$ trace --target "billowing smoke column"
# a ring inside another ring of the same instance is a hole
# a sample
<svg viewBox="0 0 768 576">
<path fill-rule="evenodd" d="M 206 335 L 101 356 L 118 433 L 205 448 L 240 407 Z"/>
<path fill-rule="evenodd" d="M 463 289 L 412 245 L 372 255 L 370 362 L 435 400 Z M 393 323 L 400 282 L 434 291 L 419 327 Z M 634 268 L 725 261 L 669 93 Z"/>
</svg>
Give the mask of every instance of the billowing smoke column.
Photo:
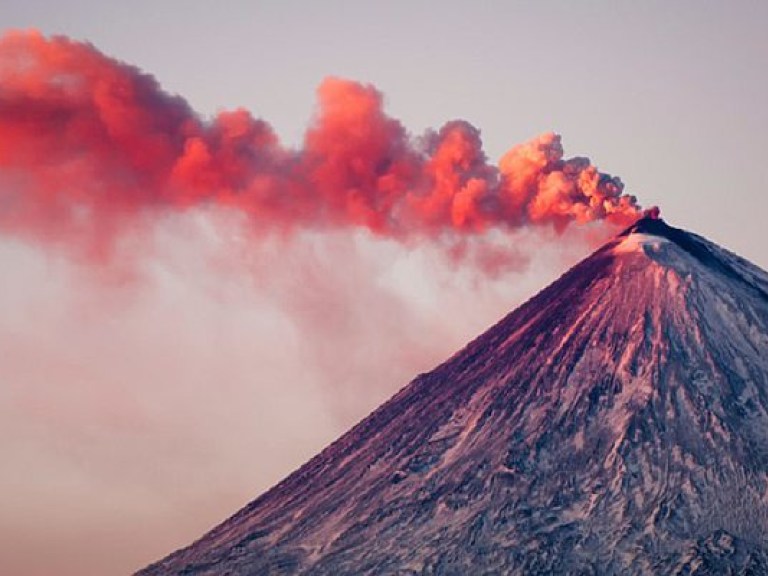
<svg viewBox="0 0 768 576">
<path fill-rule="evenodd" d="M 335 78 L 326 79 L 318 88 L 319 108 L 299 150 L 283 148 L 269 125 L 243 110 L 221 113 L 208 122 L 200 119 L 182 98 L 165 93 L 151 76 L 102 54 L 92 46 L 59 36 L 48 38 L 36 32 L 11 32 L 0 39 L 0 229 L 44 241 L 76 240 L 106 245 L 139 215 L 211 204 L 233 207 L 248 215 L 255 231 L 363 227 L 376 234 L 399 239 L 460 238 L 494 229 L 509 229 L 538 223 L 564 229 L 569 223 L 604 219 L 621 225 L 633 221 L 640 213 L 634 197 L 623 194 L 621 180 L 601 173 L 585 158 L 564 159 L 559 135 L 548 133 L 508 151 L 496 166 L 489 164 L 482 148 L 479 131 L 465 121 L 453 121 L 419 139 L 413 139 L 399 122 L 383 113 L 381 94 L 371 86 Z"/>
</svg>

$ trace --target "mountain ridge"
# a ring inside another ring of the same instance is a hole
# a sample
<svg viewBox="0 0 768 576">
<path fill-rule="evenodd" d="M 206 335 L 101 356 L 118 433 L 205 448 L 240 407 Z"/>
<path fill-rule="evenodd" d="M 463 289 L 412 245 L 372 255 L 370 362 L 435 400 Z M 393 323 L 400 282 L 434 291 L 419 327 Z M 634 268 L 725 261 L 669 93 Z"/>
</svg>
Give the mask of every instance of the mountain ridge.
<svg viewBox="0 0 768 576">
<path fill-rule="evenodd" d="M 738 571 L 768 566 L 768 387 L 768 274 L 703 238 L 669 226 L 660 219 L 644 218 L 617 236 L 429 373 L 422 374 L 308 463 L 187 548 L 137 573 L 143 576 L 174 574 L 343 574 L 578 573 L 706 573 L 707 566 L 726 566 Z"/>
</svg>

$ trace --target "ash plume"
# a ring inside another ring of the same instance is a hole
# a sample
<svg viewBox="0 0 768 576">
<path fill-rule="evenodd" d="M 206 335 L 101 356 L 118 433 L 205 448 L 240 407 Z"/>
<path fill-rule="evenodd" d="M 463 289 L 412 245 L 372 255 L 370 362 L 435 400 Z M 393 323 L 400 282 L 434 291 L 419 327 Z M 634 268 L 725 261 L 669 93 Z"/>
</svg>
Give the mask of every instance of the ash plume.
<svg viewBox="0 0 768 576">
<path fill-rule="evenodd" d="M 152 76 L 99 52 L 95 47 L 60 36 L 46 37 L 35 31 L 13 31 L 0 38 L 0 227 L 4 232 L 43 242 L 79 246 L 94 254 L 107 254 L 118 235 L 146 216 L 212 205 L 235 209 L 247 217 L 255 234 L 358 227 L 397 241 L 441 240 L 453 254 L 463 254 L 462 243 L 493 229 L 509 230 L 527 226 L 551 225 L 560 231 L 573 222 L 605 220 L 622 226 L 635 220 L 641 213 L 635 198 L 624 193 L 621 180 L 600 172 L 587 158 L 565 158 L 559 135 L 550 132 L 510 149 L 495 167 L 484 154 L 479 130 L 463 120 L 452 121 L 420 138 L 413 137 L 400 122 L 384 113 L 382 94 L 372 86 L 338 78 L 326 78 L 319 87 L 317 112 L 298 150 L 283 146 L 270 125 L 242 109 L 222 112 L 205 121 L 180 97 L 166 93 Z"/>
</svg>

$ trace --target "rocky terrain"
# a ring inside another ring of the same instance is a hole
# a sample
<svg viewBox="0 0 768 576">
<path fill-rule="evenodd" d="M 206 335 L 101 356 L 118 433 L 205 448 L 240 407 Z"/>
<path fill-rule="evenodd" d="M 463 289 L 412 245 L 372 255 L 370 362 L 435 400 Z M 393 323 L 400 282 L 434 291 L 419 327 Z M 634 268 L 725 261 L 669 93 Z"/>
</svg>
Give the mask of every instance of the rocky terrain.
<svg viewBox="0 0 768 576">
<path fill-rule="evenodd" d="M 318 575 L 361 574 L 465 575 L 470 574 L 768 574 L 768 273 L 701 237 L 669 226 L 659 219 L 645 218 L 590 256 L 433 371 L 420 376 L 345 435 L 289 477 L 192 544 L 140 572 L 140 576 L 295 574 Z"/>
</svg>

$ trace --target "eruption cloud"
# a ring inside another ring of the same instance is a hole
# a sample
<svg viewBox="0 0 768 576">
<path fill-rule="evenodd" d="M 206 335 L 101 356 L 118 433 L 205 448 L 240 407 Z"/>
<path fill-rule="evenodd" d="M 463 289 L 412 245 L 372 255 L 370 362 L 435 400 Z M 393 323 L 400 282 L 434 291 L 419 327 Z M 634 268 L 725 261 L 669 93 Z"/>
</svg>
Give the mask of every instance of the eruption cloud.
<svg viewBox="0 0 768 576">
<path fill-rule="evenodd" d="M 0 371 L 0 438 L 5 467 L 0 482 L 1 574 L 126 574 L 194 538 L 256 492 L 269 487 L 346 430 L 416 374 L 427 371 L 488 325 L 581 257 L 582 235 L 607 232 L 569 224 L 601 220 L 624 226 L 641 213 L 618 179 L 601 173 L 585 158 L 565 159 L 559 136 L 549 133 L 510 149 L 496 165 L 488 162 L 477 127 L 458 120 L 416 137 L 383 111 L 383 95 L 371 86 L 331 77 L 319 85 L 317 112 L 298 148 L 283 146 L 270 125 L 240 108 L 203 120 L 182 98 L 165 93 L 151 76 L 100 53 L 92 45 L 30 31 L 0 35 L 0 259 L 6 270 L 0 298 Z M 111 282 L 125 267 L 142 282 Z M 535 268 L 524 271 L 532 246 L 536 246 Z M 73 258 L 48 259 L 50 248 Z"/>
<path fill-rule="evenodd" d="M 106 254 L 118 234 L 147 215 L 213 205 L 236 209 L 247 216 L 254 234 L 362 226 L 376 235 L 401 241 L 438 240 L 460 259 L 465 240 L 495 229 L 503 231 L 533 225 L 550 225 L 561 231 L 571 223 L 605 220 L 622 226 L 641 215 L 635 197 L 624 194 L 621 180 L 598 171 L 586 158 L 565 159 L 560 136 L 549 132 L 509 150 L 494 167 L 483 152 L 480 131 L 465 121 L 452 121 L 418 139 L 383 111 L 383 95 L 372 86 L 330 77 L 318 87 L 318 109 L 299 149 L 283 148 L 270 125 L 242 109 L 222 113 L 203 121 L 182 98 L 165 93 L 153 77 L 104 55 L 91 45 L 56 36 L 48 38 L 37 32 L 15 32 L 0 38 L 0 230 L 44 242 L 73 244 Z"/>
</svg>

